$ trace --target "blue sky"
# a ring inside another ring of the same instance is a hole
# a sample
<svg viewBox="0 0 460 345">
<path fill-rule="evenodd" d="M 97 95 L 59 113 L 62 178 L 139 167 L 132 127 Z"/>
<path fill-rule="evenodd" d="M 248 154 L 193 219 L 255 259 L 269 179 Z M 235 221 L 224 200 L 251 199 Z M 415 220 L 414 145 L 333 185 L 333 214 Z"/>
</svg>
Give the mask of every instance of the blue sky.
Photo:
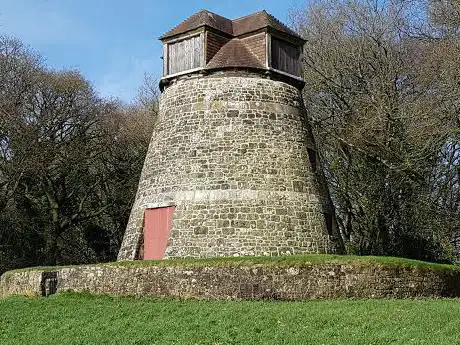
<svg viewBox="0 0 460 345">
<path fill-rule="evenodd" d="M 0 0 L 0 33 L 15 36 L 41 54 L 49 67 L 60 69 L 78 69 L 94 86 L 101 96 L 119 98 L 127 102 L 133 100 L 146 72 L 159 76 L 161 72 L 161 43 L 156 39 L 161 35 L 194 13 L 202 9 L 206 9 L 232 19 L 236 18 L 264 9 L 282 21 L 287 23 L 289 10 L 302 5 L 305 0 L 198 0 L 40 0 Z"/>
</svg>

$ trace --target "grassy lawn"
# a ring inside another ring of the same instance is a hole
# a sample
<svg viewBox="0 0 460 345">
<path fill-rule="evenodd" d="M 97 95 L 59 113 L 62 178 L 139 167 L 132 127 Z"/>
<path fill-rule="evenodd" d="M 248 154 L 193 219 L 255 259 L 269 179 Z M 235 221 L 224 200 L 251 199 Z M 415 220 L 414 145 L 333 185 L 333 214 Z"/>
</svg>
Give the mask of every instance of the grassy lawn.
<svg viewBox="0 0 460 345">
<path fill-rule="evenodd" d="M 258 302 L 203 301 L 189 300 L 185 301 L 143 298 L 96 296 L 72 294 L 62 294 L 44 298 L 30 298 L 18 297 L 0 300 L 0 344 L 156 344 L 160 345 L 175 344 L 309 344 L 321 345 L 346 344 L 438 344 L 460 344 L 460 300 L 392 300 L 277 302 Z"/>
</svg>

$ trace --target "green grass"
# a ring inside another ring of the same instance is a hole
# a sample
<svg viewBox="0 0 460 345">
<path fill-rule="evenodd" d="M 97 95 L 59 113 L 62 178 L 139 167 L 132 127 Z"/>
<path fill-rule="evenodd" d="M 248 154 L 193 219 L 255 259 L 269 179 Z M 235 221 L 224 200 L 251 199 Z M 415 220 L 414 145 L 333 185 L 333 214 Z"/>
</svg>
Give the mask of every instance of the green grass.
<svg viewBox="0 0 460 345">
<path fill-rule="evenodd" d="M 343 344 L 363 345 L 404 344 L 460 344 L 460 300 L 389 300 L 280 302 L 252 301 L 239 302 L 227 301 L 167 300 L 161 299 L 98 296 L 71 294 L 62 294 L 44 298 L 29 298 L 17 297 L 0 300 L 0 344 L 111 344 L 157 344 L 161 345 L 176 344 L 305 344 L 326 345 Z"/>
<path fill-rule="evenodd" d="M 299 266 L 307 264 L 313 264 L 336 263 L 360 265 L 388 265 L 406 267 L 413 267 L 425 269 L 460 270 L 460 265 L 452 265 L 426 262 L 417 260 L 393 257 L 365 256 L 338 255 L 320 254 L 312 254 L 310 255 L 276 256 L 268 257 L 253 257 L 249 256 L 235 257 L 200 259 L 195 259 L 191 258 L 162 260 L 158 261 L 150 260 L 122 261 L 106 263 L 96 264 L 96 266 L 135 267 L 162 266 L 237 266 L 257 264 L 262 264 L 268 266 L 286 267 Z M 72 267 L 72 266 L 60 266 L 56 267 L 33 267 L 14 270 L 9 272 L 17 272 L 33 270 L 51 271 L 57 268 Z"/>
<path fill-rule="evenodd" d="M 460 270 L 460 266 L 456 265 L 433 263 L 410 259 L 393 257 L 375 256 L 329 255 L 331 254 L 312 254 L 308 255 L 276 256 L 253 257 L 249 256 L 201 259 L 176 259 L 156 261 L 127 261 L 108 263 L 105 265 L 122 266 L 131 266 L 135 267 L 156 265 L 169 266 L 180 265 L 187 266 L 228 266 L 258 264 L 286 267 L 307 264 L 340 263 L 347 263 L 359 265 L 368 265 L 372 264 L 391 265 L 426 268 L 443 269 Z"/>
</svg>

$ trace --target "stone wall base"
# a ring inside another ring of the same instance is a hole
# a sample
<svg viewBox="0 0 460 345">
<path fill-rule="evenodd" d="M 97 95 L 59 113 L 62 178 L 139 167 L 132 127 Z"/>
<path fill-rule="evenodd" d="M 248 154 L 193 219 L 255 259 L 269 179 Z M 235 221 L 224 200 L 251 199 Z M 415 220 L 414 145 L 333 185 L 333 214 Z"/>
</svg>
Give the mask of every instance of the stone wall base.
<svg viewBox="0 0 460 345">
<path fill-rule="evenodd" d="M 39 296 L 68 291 L 102 294 L 148 296 L 218 300 L 295 300 L 318 299 L 363 298 L 423 298 L 460 297 L 460 271 L 447 269 L 411 267 L 395 265 L 348 263 L 310 263 L 276 266 L 272 264 L 245 264 L 229 262 L 229 265 L 193 265 L 179 264 L 169 265 L 161 264 L 144 267 L 137 267 L 133 265 L 103 265 L 57 268 L 53 271 L 36 269 L 25 271 L 7 272 L 0 279 L 0 296 L 22 295 Z"/>
</svg>

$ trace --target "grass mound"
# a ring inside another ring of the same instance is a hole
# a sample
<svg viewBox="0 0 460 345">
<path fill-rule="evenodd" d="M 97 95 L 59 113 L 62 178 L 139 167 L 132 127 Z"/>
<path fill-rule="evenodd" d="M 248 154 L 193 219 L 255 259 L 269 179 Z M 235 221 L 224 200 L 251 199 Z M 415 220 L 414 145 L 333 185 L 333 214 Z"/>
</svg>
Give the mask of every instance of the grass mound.
<svg viewBox="0 0 460 345">
<path fill-rule="evenodd" d="M 48 298 L 22 298 L 18 297 L 0 300 L 0 345 L 17 344 L 162 344 L 208 344 L 212 345 L 237 344 L 355 344 L 379 344 L 459 344 L 460 300 L 387 300 L 278 302 L 256 301 L 233 302 L 229 301 L 166 300 L 162 299 L 97 296 L 73 294 L 59 294 Z"/>
<path fill-rule="evenodd" d="M 385 265 L 426 269 L 455 270 L 460 270 L 460 265 L 441 264 L 403 258 L 378 256 L 363 256 L 341 255 L 319 254 L 310 254 L 308 255 L 276 256 L 253 257 L 249 256 L 233 257 L 211 258 L 195 259 L 197 258 L 176 258 L 164 260 L 147 260 L 121 261 L 88 265 L 84 266 L 97 266 L 132 267 L 166 266 L 190 266 L 194 267 L 205 266 L 238 266 L 258 264 L 267 266 L 286 267 L 292 267 L 310 264 L 325 264 L 329 263 L 338 264 L 369 265 Z M 26 271 L 32 270 L 53 271 L 58 268 L 69 267 L 73 266 L 44 267 L 40 266 L 13 270 L 6 273 Z"/>
<path fill-rule="evenodd" d="M 259 264 L 286 267 L 308 264 L 325 264 L 329 263 L 340 264 L 371 265 L 392 265 L 410 267 L 454 270 L 460 270 L 460 266 L 445 264 L 433 263 L 417 260 L 393 257 L 375 256 L 329 255 L 331 254 L 311 254 L 307 255 L 277 256 L 252 257 L 250 256 L 200 259 L 179 259 L 161 260 L 157 261 L 153 260 L 147 260 L 127 261 L 108 263 L 105 265 L 120 266 L 133 266 L 138 267 L 155 265 L 170 266 L 223 266 Z"/>
</svg>

